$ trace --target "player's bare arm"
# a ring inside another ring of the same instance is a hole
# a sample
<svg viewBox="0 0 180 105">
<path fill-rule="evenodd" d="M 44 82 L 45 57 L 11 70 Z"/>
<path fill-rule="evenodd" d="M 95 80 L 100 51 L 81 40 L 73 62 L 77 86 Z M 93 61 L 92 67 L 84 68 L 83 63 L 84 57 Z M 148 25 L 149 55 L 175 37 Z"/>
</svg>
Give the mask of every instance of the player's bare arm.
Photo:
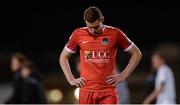
<svg viewBox="0 0 180 105">
<path fill-rule="evenodd" d="M 131 58 L 126 68 L 119 74 L 117 74 L 107 77 L 107 81 L 105 81 L 109 84 L 113 84 L 111 85 L 115 86 L 119 83 L 125 80 L 134 70 L 140 61 L 142 57 L 142 56 L 141 52 L 135 44 L 133 46 L 128 52 L 131 56 Z"/>
<path fill-rule="evenodd" d="M 162 84 L 161 85 L 160 89 L 156 89 L 144 100 L 143 104 L 149 104 L 162 92 L 164 87 L 164 83 Z"/>
<path fill-rule="evenodd" d="M 71 68 L 70 68 L 68 60 L 72 54 L 73 53 L 66 51 L 68 50 L 63 49 L 62 53 L 61 53 L 59 61 L 62 69 L 66 77 L 66 78 L 70 84 L 70 85 L 74 86 L 81 87 L 85 85 L 85 79 L 82 77 L 75 79 L 75 78 L 72 73 L 71 70 Z"/>
</svg>

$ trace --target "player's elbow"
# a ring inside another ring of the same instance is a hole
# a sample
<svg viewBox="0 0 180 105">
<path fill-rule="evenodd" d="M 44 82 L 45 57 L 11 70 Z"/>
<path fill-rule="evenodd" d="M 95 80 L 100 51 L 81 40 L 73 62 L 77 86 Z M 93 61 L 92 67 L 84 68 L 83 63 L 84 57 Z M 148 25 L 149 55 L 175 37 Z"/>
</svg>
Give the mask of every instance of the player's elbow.
<svg viewBox="0 0 180 105">
<path fill-rule="evenodd" d="M 135 46 L 131 49 L 130 49 L 129 53 L 130 51 L 130 53 L 133 57 L 134 58 L 138 60 L 141 60 L 142 56 L 142 54 L 138 47 L 136 46 Z"/>
<path fill-rule="evenodd" d="M 138 49 L 135 54 L 135 55 L 139 60 L 139 62 L 142 58 L 142 54 L 140 50 Z"/>
<path fill-rule="evenodd" d="M 142 59 L 142 54 L 140 50 L 139 49 L 138 56 L 139 54 L 139 59 Z"/>
</svg>

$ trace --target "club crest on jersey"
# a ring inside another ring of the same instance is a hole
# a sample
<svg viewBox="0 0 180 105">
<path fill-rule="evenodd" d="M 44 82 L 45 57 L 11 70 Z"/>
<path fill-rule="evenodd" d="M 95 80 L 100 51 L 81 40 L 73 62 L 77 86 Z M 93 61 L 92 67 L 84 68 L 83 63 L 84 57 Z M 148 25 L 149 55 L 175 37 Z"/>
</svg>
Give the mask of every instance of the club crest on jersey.
<svg viewBox="0 0 180 105">
<path fill-rule="evenodd" d="M 89 51 L 84 51 L 85 57 L 85 58 L 89 59 L 91 56 L 91 52 Z"/>
<path fill-rule="evenodd" d="M 109 38 L 108 37 L 104 37 L 103 39 L 102 37 L 102 45 L 108 45 L 109 43 Z"/>
</svg>

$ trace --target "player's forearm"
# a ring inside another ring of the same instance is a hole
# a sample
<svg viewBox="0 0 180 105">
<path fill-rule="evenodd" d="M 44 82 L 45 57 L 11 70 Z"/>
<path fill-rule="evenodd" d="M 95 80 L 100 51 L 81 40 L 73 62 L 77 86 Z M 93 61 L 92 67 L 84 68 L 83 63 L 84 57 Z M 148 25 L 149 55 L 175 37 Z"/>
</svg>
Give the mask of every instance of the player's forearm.
<svg viewBox="0 0 180 105">
<path fill-rule="evenodd" d="M 145 104 L 149 104 L 157 97 L 159 92 L 155 90 L 144 100 L 143 104 L 144 103 Z"/>
<path fill-rule="evenodd" d="M 127 66 L 123 72 L 125 75 L 129 76 L 134 70 L 140 61 L 142 57 L 142 55 L 139 49 L 137 48 L 135 48 L 135 51 L 133 51 L 131 58 Z"/>
<path fill-rule="evenodd" d="M 162 83 L 160 88 L 155 90 L 147 97 L 143 103 L 146 104 L 150 103 L 163 91 L 164 87 L 164 83 Z"/>
<path fill-rule="evenodd" d="M 69 83 L 70 83 L 71 80 L 75 79 L 72 73 L 69 65 L 68 58 L 67 58 L 61 54 L 60 59 L 60 64 L 63 71 Z"/>
</svg>

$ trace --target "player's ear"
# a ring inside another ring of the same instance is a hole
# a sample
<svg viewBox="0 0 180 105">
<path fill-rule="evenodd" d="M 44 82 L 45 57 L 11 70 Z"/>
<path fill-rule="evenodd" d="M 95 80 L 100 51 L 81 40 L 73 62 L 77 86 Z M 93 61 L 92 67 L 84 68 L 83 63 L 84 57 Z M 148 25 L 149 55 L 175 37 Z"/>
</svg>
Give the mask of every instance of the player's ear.
<svg viewBox="0 0 180 105">
<path fill-rule="evenodd" d="M 101 16 L 101 19 L 100 19 L 103 24 L 104 21 L 104 16 Z"/>
</svg>

